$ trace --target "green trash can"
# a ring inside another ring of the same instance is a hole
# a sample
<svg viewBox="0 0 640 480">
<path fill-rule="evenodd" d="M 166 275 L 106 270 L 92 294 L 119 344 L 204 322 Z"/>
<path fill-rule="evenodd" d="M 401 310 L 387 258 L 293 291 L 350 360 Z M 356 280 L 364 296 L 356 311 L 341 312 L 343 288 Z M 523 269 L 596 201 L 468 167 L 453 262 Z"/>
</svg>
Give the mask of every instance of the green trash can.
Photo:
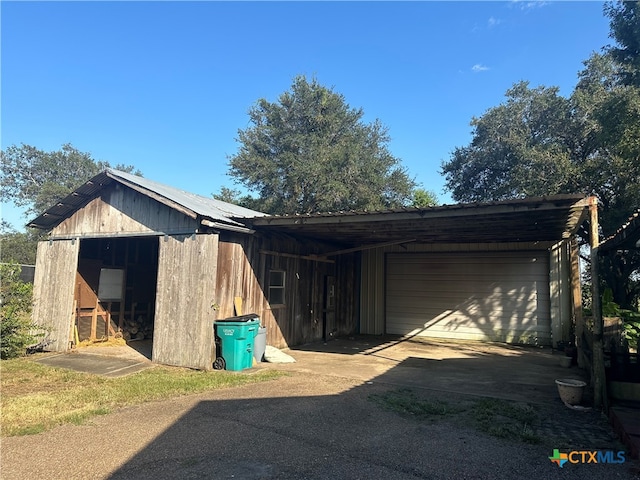
<svg viewBox="0 0 640 480">
<path fill-rule="evenodd" d="M 224 369 L 234 371 L 238 371 L 253 367 L 253 352 L 255 339 L 259 326 L 259 317 L 254 314 L 250 314 L 218 320 L 214 322 L 214 330 L 216 346 L 216 358 L 213 364 L 213 369 Z"/>
</svg>

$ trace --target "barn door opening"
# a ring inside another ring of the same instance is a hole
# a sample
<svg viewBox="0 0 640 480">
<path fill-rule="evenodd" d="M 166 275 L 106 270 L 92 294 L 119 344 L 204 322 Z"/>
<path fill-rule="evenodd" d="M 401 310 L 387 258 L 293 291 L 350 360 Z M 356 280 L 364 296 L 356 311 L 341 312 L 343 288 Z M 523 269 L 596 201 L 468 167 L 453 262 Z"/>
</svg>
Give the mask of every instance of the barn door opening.
<svg viewBox="0 0 640 480">
<path fill-rule="evenodd" d="M 325 276 L 324 300 L 323 317 L 323 339 L 325 342 L 333 338 L 337 331 L 336 326 L 336 321 L 335 282 L 335 276 Z"/>
<path fill-rule="evenodd" d="M 77 340 L 81 342 L 92 342 L 108 340 L 110 338 L 122 338 L 131 346 L 150 358 L 153 333 L 155 310 L 156 285 L 158 266 L 158 237 L 136 237 L 134 238 L 106 238 L 81 240 L 76 281 L 75 295 Z"/>
</svg>

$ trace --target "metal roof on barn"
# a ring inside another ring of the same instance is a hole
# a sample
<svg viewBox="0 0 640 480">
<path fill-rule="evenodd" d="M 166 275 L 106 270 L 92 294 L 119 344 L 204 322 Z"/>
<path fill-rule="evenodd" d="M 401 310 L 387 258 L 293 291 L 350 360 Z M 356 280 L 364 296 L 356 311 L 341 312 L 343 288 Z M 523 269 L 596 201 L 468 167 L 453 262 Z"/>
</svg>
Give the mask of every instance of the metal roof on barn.
<svg viewBox="0 0 640 480">
<path fill-rule="evenodd" d="M 101 190 L 114 182 L 121 183 L 170 207 L 176 209 L 193 218 L 200 218 L 212 226 L 225 227 L 245 227 L 238 219 L 257 217 L 265 214 L 211 198 L 205 197 L 150 180 L 143 177 L 112 169 L 107 169 L 83 184 L 66 197 L 58 202 L 28 224 L 28 226 L 45 230 L 49 230 L 55 227 L 100 194 Z"/>
<path fill-rule="evenodd" d="M 571 237 L 587 218 L 590 201 L 595 203 L 595 198 L 581 195 L 557 195 L 495 202 L 462 204 L 423 208 L 408 208 L 371 212 L 345 212 L 279 216 L 266 216 L 249 220 L 251 227 L 258 231 L 278 231 L 292 235 L 324 240 L 349 246 L 410 242 L 429 243 L 476 243 L 541 242 L 541 248 Z"/>
</svg>

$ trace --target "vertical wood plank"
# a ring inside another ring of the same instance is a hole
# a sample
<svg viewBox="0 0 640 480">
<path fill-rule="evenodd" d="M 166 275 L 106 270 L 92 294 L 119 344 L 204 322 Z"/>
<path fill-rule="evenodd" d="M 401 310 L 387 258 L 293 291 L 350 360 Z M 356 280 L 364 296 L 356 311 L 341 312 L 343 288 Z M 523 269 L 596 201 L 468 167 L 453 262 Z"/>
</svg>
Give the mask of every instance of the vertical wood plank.
<svg viewBox="0 0 640 480">
<path fill-rule="evenodd" d="M 69 350 L 70 325 L 69 317 L 74 311 L 73 307 L 76 275 L 78 261 L 79 241 L 65 240 L 51 242 L 45 241 L 38 244 L 34 283 L 34 304 L 32 315 L 33 322 L 46 330 L 47 350 L 61 352 Z"/>
<path fill-rule="evenodd" d="M 208 370 L 212 368 L 214 344 L 213 327 L 215 312 L 213 305 L 215 298 L 218 249 L 218 234 L 206 235 L 179 235 L 160 238 L 156 306 L 153 346 L 153 361 L 165 364 Z"/>
</svg>

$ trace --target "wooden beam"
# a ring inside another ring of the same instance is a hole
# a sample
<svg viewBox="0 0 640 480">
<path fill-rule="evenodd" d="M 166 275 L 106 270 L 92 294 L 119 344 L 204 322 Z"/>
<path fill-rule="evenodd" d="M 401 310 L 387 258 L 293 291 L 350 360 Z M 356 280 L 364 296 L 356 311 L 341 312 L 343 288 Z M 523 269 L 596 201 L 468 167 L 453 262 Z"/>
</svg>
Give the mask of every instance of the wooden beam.
<svg viewBox="0 0 640 480">
<path fill-rule="evenodd" d="M 322 257 L 336 256 L 338 255 L 371 249 L 403 244 L 408 243 L 415 242 L 417 239 L 407 239 L 405 240 L 387 242 L 375 244 L 366 245 L 342 250 L 335 251 L 322 254 Z"/>
<path fill-rule="evenodd" d="M 269 255 L 281 257 L 302 259 L 307 260 L 326 263 L 335 263 L 335 261 L 324 258 L 320 256 L 310 255 L 301 255 L 285 253 L 267 250 L 260 249 L 258 253 L 265 255 Z"/>
<path fill-rule="evenodd" d="M 227 230 L 242 233 L 252 234 L 255 233 L 255 230 L 244 227 L 239 224 L 235 225 L 220 222 L 216 222 L 208 219 L 201 219 L 200 222 L 201 224 L 211 228 Z"/>
</svg>

